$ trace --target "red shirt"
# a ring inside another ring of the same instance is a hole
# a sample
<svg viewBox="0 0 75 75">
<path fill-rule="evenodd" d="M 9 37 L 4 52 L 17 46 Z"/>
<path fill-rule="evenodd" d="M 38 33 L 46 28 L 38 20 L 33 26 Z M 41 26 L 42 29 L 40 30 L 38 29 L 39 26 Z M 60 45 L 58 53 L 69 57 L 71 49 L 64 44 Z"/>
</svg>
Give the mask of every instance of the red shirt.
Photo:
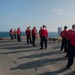
<svg viewBox="0 0 75 75">
<path fill-rule="evenodd" d="M 13 34 L 13 30 L 10 30 L 10 34 L 12 35 Z"/>
<path fill-rule="evenodd" d="M 33 28 L 32 31 L 32 35 L 36 36 L 37 34 L 37 32 L 36 34 L 37 30 Z"/>
<path fill-rule="evenodd" d="M 26 35 L 30 35 L 30 31 L 31 33 L 30 29 L 27 29 L 26 31 Z"/>
<path fill-rule="evenodd" d="M 40 35 L 43 36 L 48 37 L 48 32 L 46 28 L 42 28 L 40 32 Z"/>
<path fill-rule="evenodd" d="M 43 29 L 40 29 L 39 31 L 39 35 L 41 38 L 41 30 Z"/>
<path fill-rule="evenodd" d="M 60 35 L 61 37 L 66 38 L 67 38 L 67 30 L 63 30 Z"/>
<path fill-rule="evenodd" d="M 21 32 L 18 28 L 17 33 L 19 36 L 21 33 Z"/>
<path fill-rule="evenodd" d="M 69 40 L 71 45 L 74 46 L 75 46 L 75 29 L 73 30 L 71 30 L 68 32 L 69 36 Z"/>
<path fill-rule="evenodd" d="M 67 31 L 67 39 L 70 40 L 70 37 L 72 29 L 71 29 Z"/>
</svg>

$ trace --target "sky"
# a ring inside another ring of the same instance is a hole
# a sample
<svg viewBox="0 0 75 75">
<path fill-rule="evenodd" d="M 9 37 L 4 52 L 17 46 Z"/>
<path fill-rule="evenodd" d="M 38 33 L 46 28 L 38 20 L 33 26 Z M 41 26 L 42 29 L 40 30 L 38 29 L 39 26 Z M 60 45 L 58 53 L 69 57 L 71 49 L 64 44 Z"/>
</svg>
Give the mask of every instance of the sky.
<svg viewBox="0 0 75 75">
<path fill-rule="evenodd" d="M 75 0 L 0 0 L 0 31 L 9 31 L 11 28 L 16 29 L 19 27 L 21 28 L 21 31 L 25 31 L 28 26 L 32 27 L 30 28 L 32 29 L 35 25 L 37 29 L 39 32 L 39 30 L 42 25 L 46 25 L 46 26 L 48 30 L 48 31 L 53 32 L 57 32 L 58 27 L 62 27 L 62 29 L 63 29 L 65 25 L 69 28 L 67 29 L 71 29 L 72 24 L 74 24 L 75 22 Z"/>
</svg>

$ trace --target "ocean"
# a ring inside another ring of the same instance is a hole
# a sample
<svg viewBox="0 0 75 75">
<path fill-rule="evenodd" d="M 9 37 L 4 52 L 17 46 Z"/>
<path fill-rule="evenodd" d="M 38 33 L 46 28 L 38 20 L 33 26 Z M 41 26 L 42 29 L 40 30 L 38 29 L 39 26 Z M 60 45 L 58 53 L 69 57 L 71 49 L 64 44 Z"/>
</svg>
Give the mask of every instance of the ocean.
<svg viewBox="0 0 75 75">
<path fill-rule="evenodd" d="M 48 32 L 48 37 L 51 38 L 57 38 L 58 37 L 58 33 L 56 32 Z M 10 37 L 10 36 L 9 32 L 0 32 L 0 38 L 5 38 Z M 21 36 L 25 36 L 26 35 L 24 31 L 23 33 L 22 31 Z"/>
</svg>

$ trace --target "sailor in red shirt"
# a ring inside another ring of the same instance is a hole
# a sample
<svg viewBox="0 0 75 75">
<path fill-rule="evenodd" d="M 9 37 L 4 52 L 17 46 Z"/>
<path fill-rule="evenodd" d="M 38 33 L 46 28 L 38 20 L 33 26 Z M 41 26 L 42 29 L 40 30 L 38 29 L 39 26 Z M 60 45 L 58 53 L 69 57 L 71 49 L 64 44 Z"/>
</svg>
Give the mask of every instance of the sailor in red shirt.
<svg viewBox="0 0 75 75">
<path fill-rule="evenodd" d="M 12 27 L 10 31 L 9 30 L 10 34 L 11 40 L 13 40 L 13 35 L 14 33 Z"/>
<path fill-rule="evenodd" d="M 47 48 L 47 44 L 48 32 L 45 25 L 43 25 L 43 27 L 40 32 L 41 38 L 41 48 L 39 49 L 43 49 L 43 42 L 45 45 L 45 50 Z"/>
<path fill-rule="evenodd" d="M 62 38 L 61 50 L 59 51 L 62 51 L 64 47 L 64 52 L 68 51 L 67 50 L 67 26 L 64 26 L 64 30 L 62 31 L 60 35 Z"/>
<path fill-rule="evenodd" d="M 31 32 L 30 27 L 27 27 L 26 33 L 27 39 L 27 44 L 29 44 L 29 42 L 32 43 L 31 38 Z"/>
<path fill-rule="evenodd" d="M 69 42 L 70 38 L 70 37 L 72 29 L 69 29 L 67 32 L 67 50 L 65 58 L 66 57 L 70 56 L 69 55 L 69 50 L 71 45 L 70 44 L 70 40 Z"/>
<path fill-rule="evenodd" d="M 17 39 L 20 43 L 21 41 L 21 34 L 20 27 L 18 27 L 17 32 Z"/>
<path fill-rule="evenodd" d="M 35 41 L 37 34 L 37 32 L 36 27 L 33 27 L 32 32 L 32 45 L 35 46 Z"/>
<path fill-rule="evenodd" d="M 67 68 L 69 69 L 72 64 L 73 64 L 75 53 L 75 23 L 73 26 L 72 24 L 72 28 L 73 29 L 69 30 L 68 34 L 69 36 L 68 37 L 70 42 L 70 46 L 68 59 Z"/>
<path fill-rule="evenodd" d="M 41 32 L 42 28 L 41 26 L 39 31 L 40 43 L 40 47 L 41 45 L 41 39 L 42 41 Z"/>
</svg>

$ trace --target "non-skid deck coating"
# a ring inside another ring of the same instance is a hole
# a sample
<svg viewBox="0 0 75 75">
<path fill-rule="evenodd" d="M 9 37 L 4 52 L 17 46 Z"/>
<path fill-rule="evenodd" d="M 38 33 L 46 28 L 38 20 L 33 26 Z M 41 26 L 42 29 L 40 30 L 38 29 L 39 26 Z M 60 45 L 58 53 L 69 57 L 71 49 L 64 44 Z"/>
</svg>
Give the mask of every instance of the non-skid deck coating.
<svg viewBox="0 0 75 75">
<path fill-rule="evenodd" d="M 75 70 L 71 68 L 75 66 L 75 62 L 73 65 L 70 69 L 67 70 L 65 66 L 66 66 L 67 62 L 67 59 L 69 58 L 65 58 L 65 54 L 62 50 L 62 52 L 60 52 L 60 47 L 61 43 L 50 41 L 48 41 L 48 47 L 47 49 L 39 50 L 40 46 L 39 44 L 39 40 L 36 41 L 36 47 L 34 47 L 30 44 L 31 45 L 27 45 L 25 40 L 23 38 L 22 42 L 18 42 L 15 40 L 0 40 L 0 75 L 75 75 Z"/>
</svg>

